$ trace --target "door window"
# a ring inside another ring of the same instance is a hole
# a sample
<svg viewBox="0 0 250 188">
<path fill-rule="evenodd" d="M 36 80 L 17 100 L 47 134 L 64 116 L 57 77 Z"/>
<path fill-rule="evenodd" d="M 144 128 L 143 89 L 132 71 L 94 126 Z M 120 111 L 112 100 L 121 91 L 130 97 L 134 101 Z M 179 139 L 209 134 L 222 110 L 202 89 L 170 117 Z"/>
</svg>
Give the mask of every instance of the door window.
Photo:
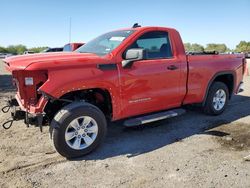
<svg viewBox="0 0 250 188">
<path fill-rule="evenodd" d="M 170 43 L 169 39 L 168 34 L 167 32 L 159 31 L 152 31 L 154 32 L 149 32 L 144 34 L 137 39 L 129 48 L 141 48 L 145 50 L 147 59 L 152 59 L 167 58 L 171 58 L 172 56 L 172 52 Z"/>
</svg>

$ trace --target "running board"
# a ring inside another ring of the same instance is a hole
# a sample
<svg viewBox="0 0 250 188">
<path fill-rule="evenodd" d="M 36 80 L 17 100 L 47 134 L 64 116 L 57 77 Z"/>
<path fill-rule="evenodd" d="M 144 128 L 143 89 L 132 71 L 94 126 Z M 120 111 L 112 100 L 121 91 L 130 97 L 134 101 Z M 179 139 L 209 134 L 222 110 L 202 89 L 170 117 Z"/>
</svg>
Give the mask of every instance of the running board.
<svg viewBox="0 0 250 188">
<path fill-rule="evenodd" d="M 124 122 L 124 126 L 129 127 L 131 127 L 136 126 L 161 120 L 169 118 L 178 116 L 184 114 L 186 111 L 184 109 L 178 108 L 180 109 L 177 109 L 161 112 L 150 115 L 139 117 L 131 119 L 129 119 Z"/>
</svg>

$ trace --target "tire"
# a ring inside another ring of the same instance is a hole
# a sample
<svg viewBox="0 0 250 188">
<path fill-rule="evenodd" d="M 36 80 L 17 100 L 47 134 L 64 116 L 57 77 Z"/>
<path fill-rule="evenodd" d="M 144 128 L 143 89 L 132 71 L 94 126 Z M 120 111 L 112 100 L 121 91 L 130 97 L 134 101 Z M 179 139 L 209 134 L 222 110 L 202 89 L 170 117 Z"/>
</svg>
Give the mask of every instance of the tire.
<svg viewBox="0 0 250 188">
<path fill-rule="evenodd" d="M 205 104 L 203 108 L 204 112 L 209 115 L 220 115 L 225 109 L 228 103 L 229 98 L 229 94 L 228 87 L 222 82 L 214 82 L 211 86 L 209 90 L 207 98 L 205 102 Z M 221 98 L 220 95 L 222 96 L 222 94 L 226 94 L 225 95 L 225 97 Z M 225 100 L 224 105 L 223 102 L 224 98 Z M 218 97 L 222 99 L 221 100 L 219 99 L 218 98 Z M 219 94 L 220 92 L 221 94 Z M 218 102 L 215 102 L 216 101 Z"/>
<path fill-rule="evenodd" d="M 94 106 L 88 103 L 82 102 L 75 102 L 77 103 L 72 103 L 62 108 L 55 116 L 51 123 L 53 129 L 52 133 L 52 137 L 55 148 L 59 154 L 67 158 L 74 158 L 83 156 L 91 152 L 97 148 L 101 144 L 105 137 L 107 130 L 107 123 L 104 115 L 101 110 Z"/>
</svg>

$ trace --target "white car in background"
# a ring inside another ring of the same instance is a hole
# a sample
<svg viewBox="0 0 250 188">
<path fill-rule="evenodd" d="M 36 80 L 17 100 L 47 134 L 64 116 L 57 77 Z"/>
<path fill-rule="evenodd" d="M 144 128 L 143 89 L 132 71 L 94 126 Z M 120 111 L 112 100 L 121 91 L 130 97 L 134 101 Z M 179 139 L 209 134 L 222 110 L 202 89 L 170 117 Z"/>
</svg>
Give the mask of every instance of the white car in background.
<svg viewBox="0 0 250 188">
<path fill-rule="evenodd" d="M 0 53 L 0 59 L 3 59 L 9 57 L 14 55 L 10 53 L 9 53 Z"/>
<path fill-rule="evenodd" d="M 36 52 L 30 51 L 24 51 L 23 55 L 30 54 L 34 54 Z"/>
</svg>

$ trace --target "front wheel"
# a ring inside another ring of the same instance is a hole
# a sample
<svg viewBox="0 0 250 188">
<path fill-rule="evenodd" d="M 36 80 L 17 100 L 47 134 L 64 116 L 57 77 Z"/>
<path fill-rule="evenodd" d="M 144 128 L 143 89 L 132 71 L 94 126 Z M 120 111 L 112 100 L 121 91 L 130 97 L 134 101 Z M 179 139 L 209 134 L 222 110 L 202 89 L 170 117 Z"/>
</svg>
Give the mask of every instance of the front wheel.
<svg viewBox="0 0 250 188">
<path fill-rule="evenodd" d="M 205 104 L 203 108 L 205 113 L 211 115 L 218 115 L 222 113 L 225 109 L 227 105 L 229 98 L 229 93 L 228 88 L 224 83 L 220 82 L 214 82 L 211 86 L 209 90 L 209 91 Z"/>
<path fill-rule="evenodd" d="M 106 134 L 107 126 L 106 120 L 104 114 L 96 107 L 88 103 L 79 102 L 81 103 L 73 103 L 69 105 L 62 108 L 55 116 L 53 120 L 51 125 L 54 129 L 52 135 L 54 145 L 57 151 L 63 156 L 67 158 L 73 158 L 82 156 L 87 154 L 94 150 L 103 140 Z"/>
</svg>

